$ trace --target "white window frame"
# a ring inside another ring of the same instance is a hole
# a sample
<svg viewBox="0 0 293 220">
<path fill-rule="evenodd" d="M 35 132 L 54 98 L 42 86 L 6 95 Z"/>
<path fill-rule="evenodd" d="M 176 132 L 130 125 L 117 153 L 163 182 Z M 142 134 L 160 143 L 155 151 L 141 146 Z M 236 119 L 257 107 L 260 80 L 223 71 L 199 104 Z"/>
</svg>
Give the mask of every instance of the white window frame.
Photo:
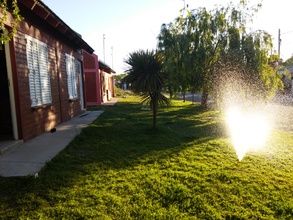
<svg viewBox="0 0 293 220">
<path fill-rule="evenodd" d="M 75 58 L 72 56 L 68 54 L 64 54 L 66 55 L 66 70 L 67 76 L 68 88 L 68 92 L 69 98 L 70 100 L 74 100 L 78 99 L 77 83 L 76 66 Z"/>
<path fill-rule="evenodd" d="M 30 91 L 31 107 L 35 107 L 50 104 L 52 103 L 51 88 L 50 79 L 50 75 L 48 67 L 48 49 L 46 44 L 30 36 L 26 35 L 26 45 L 27 63 L 29 71 L 29 83 Z"/>
</svg>

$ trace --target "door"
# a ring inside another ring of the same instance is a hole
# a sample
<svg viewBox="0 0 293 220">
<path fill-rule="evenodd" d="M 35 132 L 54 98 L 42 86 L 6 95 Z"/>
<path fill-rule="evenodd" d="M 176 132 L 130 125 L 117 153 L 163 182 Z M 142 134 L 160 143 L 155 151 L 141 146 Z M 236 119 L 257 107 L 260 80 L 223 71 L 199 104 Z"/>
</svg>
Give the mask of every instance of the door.
<svg viewBox="0 0 293 220">
<path fill-rule="evenodd" d="M 12 139 L 17 140 L 19 139 L 18 128 L 17 120 L 16 115 L 15 97 L 14 92 L 11 61 L 10 50 L 9 43 L 5 43 L 0 51 L 0 139 Z"/>
<path fill-rule="evenodd" d="M 5 51 L 5 48 L 3 44 L 2 46 L 2 50 L 0 50 L 0 140 L 7 139 L 13 139 L 13 129 L 12 125 L 11 108 L 10 103 L 9 84 L 7 70 Z"/>
</svg>

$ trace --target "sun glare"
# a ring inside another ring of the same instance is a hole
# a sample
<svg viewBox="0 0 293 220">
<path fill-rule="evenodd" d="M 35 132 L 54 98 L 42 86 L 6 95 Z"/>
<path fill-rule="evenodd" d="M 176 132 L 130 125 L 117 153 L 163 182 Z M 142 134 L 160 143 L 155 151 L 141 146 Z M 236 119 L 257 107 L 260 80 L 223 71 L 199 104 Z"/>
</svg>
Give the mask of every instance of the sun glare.
<svg viewBox="0 0 293 220">
<path fill-rule="evenodd" d="M 235 107 L 231 108 L 227 111 L 226 121 L 229 127 L 234 147 L 239 160 L 240 162 L 248 151 L 256 149 L 264 145 L 268 137 L 269 133 L 270 125 L 269 127 L 268 121 L 264 114 L 262 114 L 259 112 L 250 110 L 248 111 L 241 110 Z"/>
</svg>

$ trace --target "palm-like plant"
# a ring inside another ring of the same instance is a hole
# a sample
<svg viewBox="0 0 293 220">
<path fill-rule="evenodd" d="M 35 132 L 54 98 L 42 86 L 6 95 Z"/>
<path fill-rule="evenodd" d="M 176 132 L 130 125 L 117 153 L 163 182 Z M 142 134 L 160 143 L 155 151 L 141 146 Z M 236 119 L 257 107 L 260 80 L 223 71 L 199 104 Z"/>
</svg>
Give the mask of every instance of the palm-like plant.
<svg viewBox="0 0 293 220">
<path fill-rule="evenodd" d="M 153 116 L 153 129 L 156 129 L 157 123 L 157 113 L 159 105 L 170 105 L 170 100 L 163 95 L 162 90 L 165 84 L 166 74 L 162 70 L 163 64 L 158 53 L 151 51 L 138 50 L 129 54 L 128 58 L 124 62 L 128 64 L 128 68 L 126 72 L 128 74 L 125 79 L 127 83 L 131 83 L 131 90 L 135 93 L 141 95 L 142 99 L 142 103 L 149 104 L 152 110 Z"/>
</svg>

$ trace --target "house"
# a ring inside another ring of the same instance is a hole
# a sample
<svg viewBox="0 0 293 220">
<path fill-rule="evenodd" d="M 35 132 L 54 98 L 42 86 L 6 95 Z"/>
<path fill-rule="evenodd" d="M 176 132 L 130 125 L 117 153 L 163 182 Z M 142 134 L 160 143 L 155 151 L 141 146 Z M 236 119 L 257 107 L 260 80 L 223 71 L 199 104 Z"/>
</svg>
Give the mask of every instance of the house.
<svg viewBox="0 0 293 220">
<path fill-rule="evenodd" d="M 98 56 L 95 54 L 89 54 L 87 51 L 83 50 L 84 64 L 85 85 L 86 101 L 86 105 L 99 105 L 108 101 L 114 96 L 114 81 L 113 74 L 115 74 L 115 71 L 111 69 L 108 65 L 103 62 L 98 60 Z"/>
<path fill-rule="evenodd" d="M 27 141 L 37 136 L 46 131 L 49 131 L 57 125 L 70 119 L 80 114 L 85 110 L 86 106 L 85 100 L 83 51 L 92 56 L 94 50 L 84 41 L 80 35 L 73 30 L 40 0 L 18 0 L 21 15 L 23 19 L 20 23 L 15 36 L 11 42 L 4 44 L 4 50 L 0 51 L 0 119 L 0 139 L 10 139 Z M 11 22 L 7 21 L 6 25 L 9 26 Z"/>
<path fill-rule="evenodd" d="M 117 73 L 113 70 L 107 65 L 101 61 L 99 61 L 99 70 L 101 81 L 101 95 L 102 101 L 103 103 L 108 101 L 112 99 L 111 98 L 115 96 L 114 91 L 114 79 L 113 74 Z"/>
</svg>

